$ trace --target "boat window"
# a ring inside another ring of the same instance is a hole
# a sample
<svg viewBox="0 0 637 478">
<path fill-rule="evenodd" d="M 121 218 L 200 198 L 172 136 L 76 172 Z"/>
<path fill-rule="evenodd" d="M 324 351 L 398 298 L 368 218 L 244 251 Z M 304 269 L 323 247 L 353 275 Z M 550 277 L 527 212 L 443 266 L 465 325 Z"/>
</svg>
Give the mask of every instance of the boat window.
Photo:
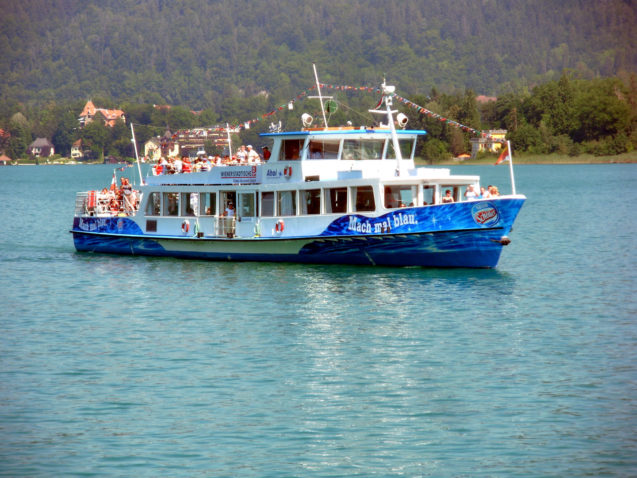
<svg viewBox="0 0 637 478">
<path fill-rule="evenodd" d="M 274 216 L 274 192 L 261 192 L 261 217 L 270 217 Z"/>
<path fill-rule="evenodd" d="M 200 193 L 200 215 L 211 216 L 216 215 L 217 211 L 216 212 L 217 194 L 215 193 Z"/>
<path fill-rule="evenodd" d="M 356 200 L 355 205 L 355 211 L 362 212 L 375 210 L 375 205 L 373 189 L 371 186 L 361 186 L 352 188 L 353 194 Z"/>
<path fill-rule="evenodd" d="M 239 217 L 255 217 L 255 199 L 254 201 L 255 193 L 239 193 L 239 206 L 238 213 Z"/>
<path fill-rule="evenodd" d="M 303 139 L 289 139 L 283 141 L 281 152 L 282 155 L 281 160 L 296 160 L 300 159 L 300 155 L 303 143 Z"/>
<path fill-rule="evenodd" d="M 325 211 L 327 214 L 332 213 L 342 213 L 347 211 L 347 188 L 343 187 L 344 188 L 331 188 L 325 189 Z"/>
<path fill-rule="evenodd" d="M 181 201 L 182 205 L 182 216 L 195 216 L 195 210 L 198 214 L 199 200 L 199 193 L 182 193 Z"/>
<path fill-rule="evenodd" d="M 178 216 L 179 210 L 179 193 L 173 192 L 164 193 L 163 198 L 163 216 Z"/>
<path fill-rule="evenodd" d="M 277 194 L 277 198 L 278 214 L 281 216 L 292 216 L 296 215 L 296 191 L 279 191 Z"/>
<path fill-rule="evenodd" d="M 381 140 L 344 140 L 343 145 L 343 154 L 342 159 L 349 160 L 366 160 L 381 159 L 384 147 L 385 139 Z"/>
<path fill-rule="evenodd" d="M 414 143 L 416 142 L 412 139 L 399 139 L 399 144 L 401 155 L 403 159 L 410 159 L 412 155 Z M 392 141 L 389 141 L 387 153 L 387 159 L 396 159 L 396 156 Z"/>
<path fill-rule="evenodd" d="M 435 204 L 435 186 L 430 185 L 426 185 L 424 186 L 423 187 L 423 205 L 430 205 Z"/>
<path fill-rule="evenodd" d="M 394 185 L 390 186 L 385 186 L 384 192 L 385 208 L 395 208 L 413 206 L 417 196 L 416 195 L 415 187 L 410 185 Z"/>
<path fill-rule="evenodd" d="M 457 185 L 441 185 L 440 188 L 440 193 L 442 198 L 446 195 L 446 191 L 449 190 L 451 191 L 454 202 L 459 202 L 461 199 L 461 190 L 459 186 Z"/>
<path fill-rule="evenodd" d="M 161 197 L 159 192 L 150 192 L 146 206 L 146 216 L 157 216 L 161 215 Z"/>
<path fill-rule="evenodd" d="M 306 215 L 311 215 L 320 214 L 320 202 L 321 198 L 320 189 L 313 189 L 309 190 L 305 190 L 301 191 L 301 214 Z"/>
<path fill-rule="evenodd" d="M 323 140 L 310 140 L 309 143 L 309 148 L 308 159 L 337 159 L 340 145 L 340 140 L 331 140 L 327 141 Z"/>
</svg>

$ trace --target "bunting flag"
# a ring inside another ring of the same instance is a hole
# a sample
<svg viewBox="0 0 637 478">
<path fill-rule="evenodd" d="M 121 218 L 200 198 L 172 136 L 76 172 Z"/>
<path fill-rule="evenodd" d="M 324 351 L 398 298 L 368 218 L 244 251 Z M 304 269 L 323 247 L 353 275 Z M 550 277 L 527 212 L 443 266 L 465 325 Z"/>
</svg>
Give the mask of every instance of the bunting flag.
<svg viewBox="0 0 637 478">
<path fill-rule="evenodd" d="M 504 161 L 510 161 L 508 146 L 504 146 L 503 150 L 499 156 L 495 164 L 496 166 Z"/>
<path fill-rule="evenodd" d="M 469 133 L 486 138 L 489 136 L 485 132 L 460 123 L 433 112 L 402 97 L 395 93 L 391 96 L 401 103 L 409 107 L 422 114 Z M 230 129 L 235 131 L 249 129 L 252 124 L 267 118 L 285 109 L 292 109 L 295 102 L 305 98 L 317 88 L 315 84 L 313 86 L 300 93 L 296 97 L 277 107 L 273 110 L 263 114 L 259 117 L 230 126 Z M 380 87 L 372 87 L 341 85 L 319 84 L 320 88 L 342 91 L 360 91 L 379 94 L 383 94 Z M 188 134 L 188 129 L 174 134 L 173 140 L 180 134 Z M 227 128 L 209 128 L 213 131 L 227 131 Z M 382 103 L 382 98 L 376 108 L 377 110 Z M 499 158 L 497 164 L 505 160 Z"/>
</svg>

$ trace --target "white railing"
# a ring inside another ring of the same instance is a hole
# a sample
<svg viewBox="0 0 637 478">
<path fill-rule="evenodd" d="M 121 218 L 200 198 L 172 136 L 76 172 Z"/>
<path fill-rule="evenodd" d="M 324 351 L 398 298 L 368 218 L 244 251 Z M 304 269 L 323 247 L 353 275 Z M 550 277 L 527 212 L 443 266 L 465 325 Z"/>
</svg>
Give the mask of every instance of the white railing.
<svg viewBox="0 0 637 478">
<path fill-rule="evenodd" d="M 121 214 L 132 215 L 137 211 L 138 205 L 137 197 L 129 199 L 130 196 L 124 196 L 124 199 L 119 199 L 115 196 L 111 194 L 103 194 L 98 191 L 90 191 L 86 192 L 80 192 L 76 194 L 75 209 L 75 216 L 117 216 Z"/>
</svg>

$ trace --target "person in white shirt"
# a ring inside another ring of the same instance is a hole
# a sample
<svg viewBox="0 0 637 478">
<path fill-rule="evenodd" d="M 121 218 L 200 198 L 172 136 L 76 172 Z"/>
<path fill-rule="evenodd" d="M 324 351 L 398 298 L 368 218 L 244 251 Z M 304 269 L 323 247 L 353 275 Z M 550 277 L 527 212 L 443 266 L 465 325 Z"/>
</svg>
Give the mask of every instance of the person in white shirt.
<svg viewBox="0 0 637 478">
<path fill-rule="evenodd" d="M 259 163 L 260 161 L 260 157 L 258 153 L 253 149 L 251 145 L 247 145 L 247 152 L 246 156 L 248 164 L 252 164 Z"/>
</svg>

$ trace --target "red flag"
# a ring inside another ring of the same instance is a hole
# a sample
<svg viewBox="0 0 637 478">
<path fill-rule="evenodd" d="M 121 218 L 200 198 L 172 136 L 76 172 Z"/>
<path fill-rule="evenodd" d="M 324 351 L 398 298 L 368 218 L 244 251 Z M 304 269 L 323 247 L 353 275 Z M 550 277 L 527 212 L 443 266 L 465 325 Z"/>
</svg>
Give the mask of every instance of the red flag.
<svg viewBox="0 0 637 478">
<path fill-rule="evenodd" d="M 497 165 L 506 160 L 509 160 L 509 157 L 508 146 L 505 146 L 503 150 L 497 160 L 495 164 L 496 165 Z"/>
</svg>

